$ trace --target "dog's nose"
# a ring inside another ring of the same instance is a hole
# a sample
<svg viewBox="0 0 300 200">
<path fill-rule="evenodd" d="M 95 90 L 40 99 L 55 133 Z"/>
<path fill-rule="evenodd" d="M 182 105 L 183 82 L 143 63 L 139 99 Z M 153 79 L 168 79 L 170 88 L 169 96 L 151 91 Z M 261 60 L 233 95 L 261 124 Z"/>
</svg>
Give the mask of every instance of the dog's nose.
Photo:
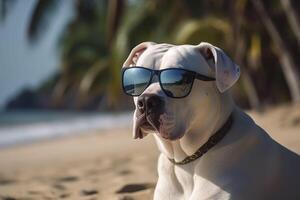
<svg viewBox="0 0 300 200">
<path fill-rule="evenodd" d="M 156 95 L 152 94 L 145 94 L 140 96 L 139 95 L 137 103 L 137 107 L 141 113 L 147 112 L 145 113 L 147 114 L 151 112 L 155 112 L 160 111 L 163 109 L 164 103 L 163 99 L 160 97 Z"/>
</svg>

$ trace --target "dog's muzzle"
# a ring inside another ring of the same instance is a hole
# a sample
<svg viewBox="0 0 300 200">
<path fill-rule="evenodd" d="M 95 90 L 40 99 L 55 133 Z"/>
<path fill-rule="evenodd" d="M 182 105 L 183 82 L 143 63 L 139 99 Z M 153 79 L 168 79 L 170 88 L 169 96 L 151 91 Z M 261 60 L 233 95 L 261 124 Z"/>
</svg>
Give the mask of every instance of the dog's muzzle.
<svg viewBox="0 0 300 200">
<path fill-rule="evenodd" d="M 137 102 L 137 111 L 136 115 L 137 119 L 136 123 L 136 129 L 138 129 L 139 130 L 135 130 L 137 134 L 136 134 L 135 138 L 141 138 L 143 137 L 142 133 L 140 129 L 142 128 L 145 131 L 150 130 L 159 132 L 160 123 L 159 118 L 162 113 L 163 115 L 165 105 L 164 101 L 160 96 L 152 94 L 144 94 L 140 96 L 139 95 Z"/>
</svg>

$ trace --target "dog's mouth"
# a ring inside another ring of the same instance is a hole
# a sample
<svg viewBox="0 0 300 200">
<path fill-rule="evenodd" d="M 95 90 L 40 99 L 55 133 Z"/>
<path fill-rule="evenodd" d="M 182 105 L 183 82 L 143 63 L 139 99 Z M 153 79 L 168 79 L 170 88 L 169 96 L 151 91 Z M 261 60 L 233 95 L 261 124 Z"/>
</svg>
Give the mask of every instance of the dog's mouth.
<svg viewBox="0 0 300 200">
<path fill-rule="evenodd" d="M 136 124 L 134 132 L 135 132 L 134 139 L 138 139 L 137 138 L 141 139 L 151 131 L 157 131 L 157 127 L 159 127 L 159 125 L 154 125 L 154 124 L 145 113 L 141 114 L 136 118 Z"/>
<path fill-rule="evenodd" d="M 158 114 L 150 114 L 146 115 L 145 113 L 139 115 L 136 119 L 136 124 L 134 132 L 134 139 L 138 139 L 137 138 L 141 139 L 151 132 L 155 132 L 155 133 L 160 135 L 160 136 L 165 139 L 172 140 L 178 139 L 172 136 L 172 131 L 174 127 L 174 119 L 168 115 L 166 113 L 157 115 Z"/>
</svg>

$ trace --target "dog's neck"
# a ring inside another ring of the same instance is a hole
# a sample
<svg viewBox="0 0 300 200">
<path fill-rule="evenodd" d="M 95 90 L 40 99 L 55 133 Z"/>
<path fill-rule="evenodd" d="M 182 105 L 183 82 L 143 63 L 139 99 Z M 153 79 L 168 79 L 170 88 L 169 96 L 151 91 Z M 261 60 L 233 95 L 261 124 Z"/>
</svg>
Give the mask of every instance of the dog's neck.
<svg viewBox="0 0 300 200">
<path fill-rule="evenodd" d="M 199 148 L 207 142 L 209 138 L 221 128 L 225 123 L 232 112 L 234 104 L 229 94 L 220 94 L 219 102 L 216 102 L 216 109 L 214 114 L 210 115 L 212 117 L 206 117 L 199 122 L 196 122 L 199 126 L 193 126 L 193 129 L 187 131 L 181 139 L 174 141 L 167 140 L 160 137 L 156 135 L 154 135 L 158 146 L 161 152 L 167 156 L 168 158 L 173 159 L 177 162 L 179 162 L 195 153 Z"/>
</svg>

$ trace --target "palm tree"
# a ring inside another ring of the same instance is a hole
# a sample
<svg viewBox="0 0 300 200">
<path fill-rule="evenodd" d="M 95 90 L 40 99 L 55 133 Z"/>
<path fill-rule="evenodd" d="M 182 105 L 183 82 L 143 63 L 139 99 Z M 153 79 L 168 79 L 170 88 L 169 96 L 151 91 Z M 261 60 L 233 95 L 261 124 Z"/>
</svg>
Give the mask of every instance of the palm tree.
<svg viewBox="0 0 300 200">
<path fill-rule="evenodd" d="M 281 36 L 278 30 L 274 24 L 271 18 L 266 11 L 264 5 L 261 1 L 255 0 L 251 0 L 255 8 L 266 28 L 276 47 L 276 52 L 280 61 L 283 73 L 285 76 L 287 83 L 289 87 L 293 102 L 298 103 L 300 102 L 300 79 L 299 74 L 297 70 L 297 68 L 293 60 L 290 52 Z"/>
<path fill-rule="evenodd" d="M 285 14 L 286 15 L 291 28 L 293 32 L 296 37 L 299 47 L 300 45 L 300 27 L 299 22 L 297 17 L 296 12 L 290 1 L 291 0 L 280 0 L 282 6 Z"/>
<path fill-rule="evenodd" d="M 75 2 L 76 8 L 76 17 L 66 28 L 66 32 L 62 39 L 62 62 L 58 80 L 54 83 L 53 94 L 53 101 L 55 106 L 64 106 L 66 99 L 70 96 L 75 107 L 81 107 L 88 103 L 89 100 L 96 96 L 102 95 L 104 100 L 108 99 L 109 106 L 114 106 L 114 100 L 119 97 L 112 94 L 116 89 L 119 89 L 119 79 L 115 80 L 117 75 L 112 68 L 112 61 L 113 41 L 117 34 L 123 14 L 125 4 L 125 0 L 113 0 L 109 1 L 101 0 L 78 0 Z M 36 42 L 41 34 L 41 28 L 45 22 L 43 21 L 48 15 L 53 14 L 53 10 L 60 1 L 54 0 L 45 1 L 38 0 L 34 9 L 28 30 L 29 41 Z"/>
<path fill-rule="evenodd" d="M 227 1 L 211 0 L 211 1 L 151 0 L 128 2 L 124 0 L 75 0 L 75 19 L 66 27 L 66 31 L 60 41 L 62 52 L 61 70 L 52 83 L 53 100 L 57 106 L 64 106 L 73 102 L 73 107 L 81 108 L 100 101 L 108 107 L 112 108 L 119 106 L 119 102 L 127 102 L 120 92 L 120 66 L 131 48 L 142 41 L 151 40 L 158 42 L 167 42 L 179 44 L 186 43 L 196 44 L 205 40 L 223 48 L 232 55 L 237 63 L 243 67 L 242 80 L 237 87 L 242 98 L 246 95 L 252 108 L 260 108 L 259 94 L 269 86 L 262 86 L 253 78 L 271 76 L 267 73 L 270 68 L 262 67 L 262 58 L 266 53 L 261 50 L 261 42 L 266 36 L 263 25 L 255 22 L 249 12 L 253 14 L 253 7 L 247 0 Z M 37 0 L 27 32 L 29 40 L 34 44 L 43 34 L 44 25 L 53 14 L 60 1 L 56 0 Z M 293 62 L 287 48 L 283 45 L 285 52 L 279 52 L 281 65 L 294 101 L 298 98 L 296 83 L 298 78 Z M 283 41 L 275 27 L 266 16 L 263 21 L 274 43 L 280 46 Z M 6 4 L 7 0 L 2 0 L 1 8 L 6 14 Z M 264 46 L 272 46 L 272 42 L 264 40 Z M 260 70 L 261 74 L 257 75 L 256 70 Z M 260 8 L 258 3 L 254 8 Z M 263 9 L 262 13 L 267 14 Z"/>
<path fill-rule="evenodd" d="M 231 12 L 231 20 L 233 21 L 232 25 L 233 33 L 235 40 L 232 46 L 233 46 L 235 50 L 234 55 L 234 60 L 239 64 L 243 64 L 242 69 L 242 73 L 241 78 L 244 88 L 245 92 L 247 95 L 249 103 L 251 108 L 256 110 L 260 110 L 261 106 L 257 91 L 253 79 L 249 73 L 249 69 L 254 68 L 254 65 L 259 63 L 253 61 L 257 61 L 260 56 L 261 51 L 259 51 L 260 45 L 256 45 L 256 40 L 251 40 L 250 44 L 250 48 L 246 48 L 246 35 L 243 31 L 246 29 L 245 24 L 245 11 L 247 7 L 247 0 L 239 0 L 232 3 Z M 244 62 L 246 55 L 248 58 L 246 62 Z M 258 53 L 252 53 L 256 51 Z"/>
</svg>

